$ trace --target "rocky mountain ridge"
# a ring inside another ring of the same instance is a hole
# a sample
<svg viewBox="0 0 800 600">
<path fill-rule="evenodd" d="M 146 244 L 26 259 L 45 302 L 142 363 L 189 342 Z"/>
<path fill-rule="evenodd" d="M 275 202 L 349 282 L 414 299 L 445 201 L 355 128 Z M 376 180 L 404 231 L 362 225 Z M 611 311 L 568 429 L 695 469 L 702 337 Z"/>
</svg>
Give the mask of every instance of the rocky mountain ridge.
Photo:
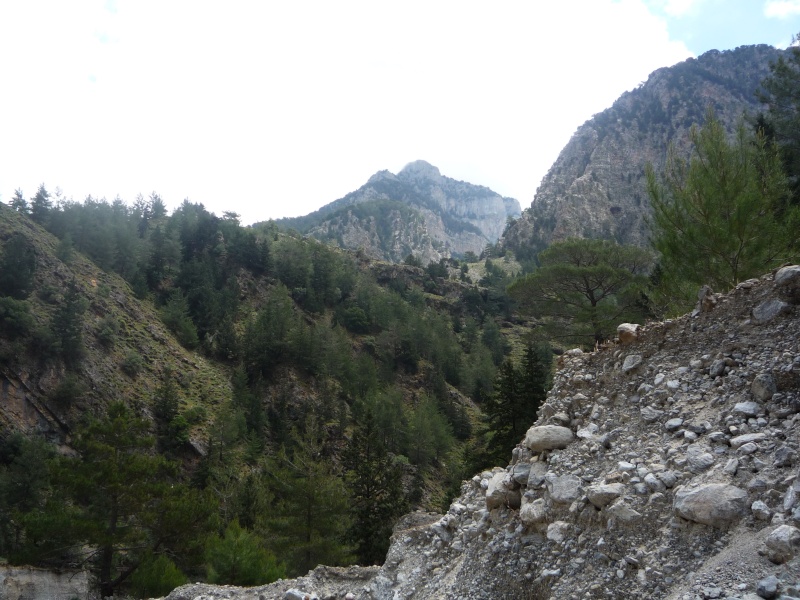
<svg viewBox="0 0 800 600">
<path fill-rule="evenodd" d="M 488 188 L 443 176 L 436 167 L 420 159 L 407 165 L 395 175 L 387 170 L 378 171 L 359 189 L 307 216 L 277 221 L 280 226 L 292 228 L 325 242 L 353 250 L 362 250 L 369 258 L 399 262 L 412 253 L 425 264 L 471 251 L 479 255 L 486 246 L 497 242 L 505 228 L 509 217 L 520 216 L 520 206 L 517 200 L 501 196 Z"/>
<path fill-rule="evenodd" d="M 644 167 L 650 162 L 658 171 L 664 165 L 669 144 L 673 143 L 681 154 L 689 156 L 689 130 L 693 124 L 702 124 L 708 105 L 712 106 L 721 122 L 731 130 L 745 111 L 753 115 L 761 109 L 754 93 L 769 71 L 769 65 L 781 55 L 781 51 L 767 45 L 741 46 L 731 51 L 710 51 L 697 58 L 657 70 L 638 88 L 624 93 L 611 107 L 596 115 L 579 127 L 548 172 L 537 190 L 531 205 L 505 233 L 499 244 L 514 251 L 520 257 L 531 258 L 551 242 L 569 237 L 600 237 L 628 244 L 646 245 L 648 237 L 646 219 L 650 211 Z"/>
<path fill-rule="evenodd" d="M 790 266 L 739 285 L 727 295 L 703 293 L 695 313 L 661 323 L 620 327 L 619 342 L 587 354 L 575 349 L 562 356 L 554 385 L 534 424 L 514 451 L 510 465 L 479 474 L 462 484 L 461 493 L 445 515 L 413 512 L 398 523 L 383 567 L 318 568 L 301 578 L 248 589 L 193 584 L 176 589 L 168 600 L 231 599 L 549 598 L 665 598 L 671 600 L 789 598 L 800 597 L 800 454 L 800 338 L 800 266 Z"/>
</svg>

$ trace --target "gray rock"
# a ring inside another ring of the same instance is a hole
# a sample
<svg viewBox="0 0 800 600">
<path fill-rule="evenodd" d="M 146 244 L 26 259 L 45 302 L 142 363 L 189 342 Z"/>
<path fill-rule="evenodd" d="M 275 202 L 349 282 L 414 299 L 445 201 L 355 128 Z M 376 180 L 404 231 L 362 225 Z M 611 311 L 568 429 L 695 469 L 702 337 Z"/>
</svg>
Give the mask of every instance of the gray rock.
<svg viewBox="0 0 800 600">
<path fill-rule="evenodd" d="M 533 502 L 523 503 L 520 510 L 520 520 L 524 525 L 529 526 L 545 522 L 547 521 L 547 513 L 545 501 L 541 498 L 537 498 Z"/>
<path fill-rule="evenodd" d="M 714 361 L 711 365 L 709 369 L 709 374 L 712 378 L 723 375 L 725 370 L 726 364 L 725 360 L 720 359 Z"/>
<path fill-rule="evenodd" d="M 504 507 L 515 509 L 519 508 L 521 503 L 521 495 L 519 490 L 511 490 L 508 484 L 509 475 L 505 472 L 499 472 L 494 474 L 488 482 L 488 486 L 486 492 L 486 507 L 490 510 L 497 508 Z"/>
<path fill-rule="evenodd" d="M 644 478 L 644 481 L 650 491 L 655 492 L 662 492 L 666 491 L 666 485 L 657 476 L 652 473 L 648 473 Z"/>
<path fill-rule="evenodd" d="M 800 530 L 793 526 L 784 524 L 779 526 L 768 535 L 765 541 L 767 557 L 773 562 L 777 564 L 782 564 L 792 559 L 795 555 L 797 550 L 800 545 Z"/>
<path fill-rule="evenodd" d="M 740 435 L 735 437 L 730 440 L 730 444 L 733 449 L 737 449 L 744 445 L 748 443 L 758 443 L 766 440 L 768 436 L 764 433 L 758 432 L 754 433 Z"/>
<path fill-rule="evenodd" d="M 756 592 L 758 596 L 767 600 L 771 600 L 777 596 L 779 580 L 775 575 L 771 575 L 758 582 Z"/>
<path fill-rule="evenodd" d="M 545 475 L 548 469 L 547 464 L 543 462 L 538 461 L 530 464 L 530 469 L 527 487 L 534 489 L 541 488 L 545 481 Z"/>
<path fill-rule="evenodd" d="M 800 304 L 800 265 L 792 265 L 780 269 L 775 275 L 774 282 L 778 289 L 778 293 L 783 299 L 792 304 Z"/>
<path fill-rule="evenodd" d="M 751 391 L 756 400 L 765 401 L 771 400 L 772 396 L 777 392 L 777 388 L 775 380 L 771 374 L 765 373 L 761 373 L 755 377 L 751 385 Z"/>
<path fill-rule="evenodd" d="M 521 485 L 526 485 L 528 484 L 531 468 L 531 464 L 528 462 L 522 462 L 518 463 L 512 467 L 511 472 L 512 479 Z"/>
<path fill-rule="evenodd" d="M 316 594 L 306 593 L 294 588 L 292 588 L 284 593 L 283 600 L 318 600 L 318 596 Z"/>
<path fill-rule="evenodd" d="M 735 414 L 740 414 L 746 417 L 754 417 L 763 412 L 763 406 L 758 403 L 750 401 L 740 402 L 735 405 L 732 412 Z"/>
<path fill-rule="evenodd" d="M 592 504 L 598 508 L 603 508 L 625 493 L 625 486 L 621 483 L 612 483 L 610 484 L 600 484 L 589 486 L 586 491 L 588 499 Z"/>
<path fill-rule="evenodd" d="M 704 448 L 700 446 L 692 445 L 687 448 L 687 466 L 689 470 L 695 473 L 699 473 L 708 469 L 714 464 L 715 460 L 714 456 Z"/>
<path fill-rule="evenodd" d="M 628 373 L 638 368 L 642 363 L 643 359 L 641 355 L 634 354 L 632 355 L 628 355 L 624 360 L 622 367 L 622 373 Z"/>
<path fill-rule="evenodd" d="M 691 521 L 722 529 L 726 529 L 736 522 L 747 512 L 747 492 L 735 486 L 724 484 L 706 484 L 693 488 L 680 487 L 676 490 L 673 503 L 673 509 L 676 515 Z"/>
<path fill-rule="evenodd" d="M 757 520 L 765 521 L 769 521 L 772 516 L 772 512 L 769 508 L 767 504 L 760 500 L 758 500 L 752 503 L 751 508 L 753 515 Z"/>
<path fill-rule="evenodd" d="M 642 515 L 627 504 L 623 498 L 619 498 L 605 510 L 608 514 L 622 522 L 627 523 L 638 522 L 642 517 Z"/>
<path fill-rule="evenodd" d="M 576 475 L 567 475 L 547 477 L 547 488 L 549 496 L 553 502 L 561 504 L 569 504 L 578 498 L 581 488 L 581 481 Z"/>
<path fill-rule="evenodd" d="M 651 406 L 646 406 L 640 409 L 640 414 L 643 420 L 648 423 L 654 422 L 660 419 L 664 415 L 664 411 L 656 409 Z"/>
<path fill-rule="evenodd" d="M 765 324 L 781 314 L 785 314 L 791 311 L 791 305 L 788 304 L 777 298 L 772 298 L 760 304 L 753 309 L 752 314 L 754 319 L 761 324 Z"/>
<path fill-rule="evenodd" d="M 554 425 L 532 426 L 526 434 L 523 444 L 532 451 L 537 452 L 554 449 L 559 449 L 566 448 L 575 438 L 574 433 L 568 428 Z"/>
<path fill-rule="evenodd" d="M 796 460 L 797 452 L 793 449 L 785 445 L 778 448 L 775 452 L 773 465 L 779 468 L 792 466 Z"/>
<path fill-rule="evenodd" d="M 677 417 L 667 420 L 664 425 L 665 429 L 669 432 L 673 432 L 677 430 L 682 426 L 684 422 L 682 418 Z"/>
</svg>

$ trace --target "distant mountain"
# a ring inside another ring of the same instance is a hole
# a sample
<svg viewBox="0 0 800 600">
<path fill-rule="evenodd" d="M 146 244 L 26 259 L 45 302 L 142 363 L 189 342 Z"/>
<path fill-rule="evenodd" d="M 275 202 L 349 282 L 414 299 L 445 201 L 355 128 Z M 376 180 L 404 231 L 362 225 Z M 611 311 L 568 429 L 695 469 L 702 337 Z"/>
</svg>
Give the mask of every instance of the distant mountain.
<svg viewBox="0 0 800 600">
<path fill-rule="evenodd" d="M 278 226 L 293 229 L 339 247 L 362 251 L 371 258 L 399 262 L 412 253 L 425 264 L 443 257 L 460 256 L 469 251 L 479 254 L 486 246 L 497 242 L 506 226 L 509 217 L 517 217 L 521 213 L 519 202 L 512 198 L 503 197 L 486 187 L 475 185 L 443 176 L 435 166 L 420 160 L 408 164 L 396 175 L 386 170 L 377 172 L 360 188 L 306 216 L 279 220 Z"/>
<path fill-rule="evenodd" d="M 668 145 L 672 141 L 681 152 L 689 153 L 688 133 L 694 123 L 702 124 L 707 107 L 711 104 L 722 122 L 732 129 L 743 112 L 756 113 L 761 107 L 753 94 L 782 51 L 766 45 L 740 47 L 730 51 L 710 51 L 699 57 L 653 72 L 645 83 L 635 90 L 625 93 L 608 109 L 598 114 L 579 127 L 543 180 L 535 195 L 532 205 L 505 233 L 499 244 L 514 251 L 518 258 L 530 258 L 552 241 L 572 236 L 609 238 L 624 243 L 643 245 L 647 243 L 646 217 L 651 212 L 646 188 L 645 165 L 651 162 L 658 170 L 665 162 Z"/>
</svg>

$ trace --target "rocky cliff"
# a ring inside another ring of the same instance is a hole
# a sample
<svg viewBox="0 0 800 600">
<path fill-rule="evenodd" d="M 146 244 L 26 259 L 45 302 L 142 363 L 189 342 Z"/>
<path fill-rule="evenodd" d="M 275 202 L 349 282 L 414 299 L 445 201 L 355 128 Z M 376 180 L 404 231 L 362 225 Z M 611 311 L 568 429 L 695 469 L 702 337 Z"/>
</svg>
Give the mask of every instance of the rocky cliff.
<svg viewBox="0 0 800 600">
<path fill-rule="evenodd" d="M 646 188 L 645 165 L 650 162 L 659 170 L 665 162 L 668 145 L 671 141 L 682 154 L 689 154 L 688 133 L 694 123 L 702 124 L 707 107 L 711 105 L 722 122 L 732 129 L 745 110 L 752 114 L 761 109 L 753 94 L 781 52 L 769 46 L 760 45 L 741 47 L 731 51 L 711 51 L 673 66 L 657 70 L 637 89 L 624 93 L 610 108 L 596 115 L 578 129 L 550 169 L 537 190 L 532 204 L 506 233 L 500 243 L 523 257 L 531 257 L 552 241 L 572 237 L 602 237 L 624 243 L 642 245 L 647 244 L 647 228 L 645 220 L 650 210 Z"/>
<path fill-rule="evenodd" d="M 280 225 L 292 228 L 326 242 L 354 250 L 361 249 L 370 258 L 399 262 L 412 253 L 424 264 L 454 255 L 462 255 L 469 251 L 480 254 L 486 245 L 496 243 L 506 226 L 508 218 L 520 216 L 520 206 L 517 200 L 503 197 L 488 188 L 452 179 L 442 175 L 436 167 L 424 161 L 417 161 L 409 164 L 396 175 L 386 170 L 376 173 L 361 188 L 307 216 L 279 221 Z"/>
<path fill-rule="evenodd" d="M 800 454 L 800 267 L 795 265 L 743 283 L 726 295 L 706 295 L 694 314 L 661 323 L 620 328 L 620 342 L 587 354 L 574 349 L 562 356 L 553 387 L 535 422 L 513 453 L 510 465 L 479 474 L 462 484 L 461 493 L 444 516 L 419 512 L 407 516 L 397 526 L 383 567 L 318 568 L 302 578 L 247 590 L 196 584 L 174 590 L 168 600 L 343 598 L 375 599 L 604 598 L 728 599 L 791 598 L 800 596 Z"/>
</svg>

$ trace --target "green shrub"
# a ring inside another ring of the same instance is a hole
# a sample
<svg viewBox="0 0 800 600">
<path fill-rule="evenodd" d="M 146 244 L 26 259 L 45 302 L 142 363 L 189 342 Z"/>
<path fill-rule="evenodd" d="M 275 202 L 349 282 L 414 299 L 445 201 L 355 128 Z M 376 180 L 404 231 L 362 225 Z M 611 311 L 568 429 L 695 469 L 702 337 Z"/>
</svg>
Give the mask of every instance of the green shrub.
<svg viewBox="0 0 800 600">
<path fill-rule="evenodd" d="M 189 582 L 187 578 L 169 558 L 163 555 L 147 557 L 130 577 L 130 593 L 137 598 L 151 598 L 165 596 L 174 589 Z"/>
<path fill-rule="evenodd" d="M 120 328 L 119 322 L 113 316 L 107 316 L 100 321 L 97 336 L 102 345 L 108 348 L 112 347 L 116 341 Z"/>
<path fill-rule="evenodd" d="M 256 535 L 241 527 L 236 519 L 227 527 L 224 537 L 214 536 L 208 545 L 206 554 L 208 581 L 214 583 L 251 586 L 270 583 L 285 576 L 285 567 L 279 563 L 273 554 L 263 548 Z"/>
<path fill-rule="evenodd" d="M 9 338 L 14 339 L 28 335 L 32 331 L 34 324 L 34 320 L 30 313 L 29 305 L 23 300 L 16 300 L 10 297 L 0 297 L 0 331 L 6 334 Z"/>
<path fill-rule="evenodd" d="M 144 367 L 144 361 L 139 353 L 131 350 L 126 354 L 121 363 L 120 367 L 125 374 L 132 378 L 134 378 L 141 372 Z"/>
<path fill-rule="evenodd" d="M 63 406 L 68 406 L 83 396 L 87 390 L 86 386 L 80 381 L 76 375 L 69 373 L 63 379 L 53 391 L 50 396 L 51 400 Z"/>
</svg>

